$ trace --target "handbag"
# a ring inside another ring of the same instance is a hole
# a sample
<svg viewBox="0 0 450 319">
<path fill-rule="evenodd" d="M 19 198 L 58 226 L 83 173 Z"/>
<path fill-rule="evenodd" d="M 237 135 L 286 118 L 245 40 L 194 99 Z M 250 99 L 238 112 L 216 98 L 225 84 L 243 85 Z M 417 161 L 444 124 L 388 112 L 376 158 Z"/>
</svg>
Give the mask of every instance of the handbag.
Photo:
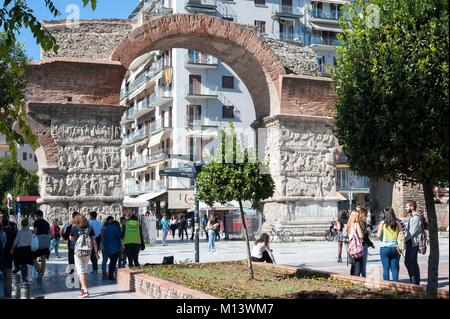
<svg viewBox="0 0 450 319">
<path fill-rule="evenodd" d="M 31 243 L 31 251 L 33 251 L 33 252 L 38 250 L 39 248 L 39 241 L 38 237 L 34 234 L 32 234 Z"/>
</svg>

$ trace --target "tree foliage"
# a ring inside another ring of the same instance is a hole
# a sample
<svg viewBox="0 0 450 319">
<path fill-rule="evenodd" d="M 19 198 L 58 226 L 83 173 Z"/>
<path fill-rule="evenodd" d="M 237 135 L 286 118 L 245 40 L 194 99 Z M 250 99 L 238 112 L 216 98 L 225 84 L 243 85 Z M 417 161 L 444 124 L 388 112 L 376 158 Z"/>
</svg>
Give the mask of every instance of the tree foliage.
<svg viewBox="0 0 450 319">
<path fill-rule="evenodd" d="M 14 198 L 21 196 L 35 196 L 39 195 L 39 178 L 37 174 L 26 169 L 19 163 L 11 158 L 6 157 L 4 158 L 0 158 L 0 198 L 2 206 L 6 204 L 6 197 L 8 193 L 11 193 Z"/>
<path fill-rule="evenodd" d="M 439 259 L 439 249 L 437 231 L 437 221 L 432 190 L 433 186 L 449 184 L 449 146 L 448 47 L 449 43 L 448 18 L 448 0 L 359 0 L 347 6 L 347 20 L 340 20 L 343 32 L 339 37 L 340 45 L 337 49 L 337 68 L 334 77 L 337 99 L 335 113 L 335 133 L 347 155 L 351 167 L 362 175 L 394 182 L 422 183 L 429 226 L 430 248 L 427 293 L 428 297 L 436 297 Z"/>
<path fill-rule="evenodd" d="M 15 143 L 24 144 L 24 137 L 30 144 L 34 145 L 36 141 L 31 132 L 26 122 L 26 115 L 23 109 L 23 98 L 25 87 L 25 79 L 26 65 L 28 61 L 23 50 L 23 47 L 17 44 L 16 37 L 21 28 L 25 28 L 30 29 L 37 43 L 41 46 L 44 51 L 53 51 L 57 52 L 58 46 L 55 39 L 48 30 L 41 25 L 30 8 L 26 0 L 4 0 L 2 6 L 0 6 L 0 110 L 1 114 L 0 119 L 0 133 L 5 135 L 14 158 L 16 158 L 16 152 Z M 52 0 L 43 0 L 44 4 L 55 17 L 61 14 L 54 4 Z M 90 3 L 93 10 L 96 8 L 96 0 L 83 0 L 84 7 Z"/>
<path fill-rule="evenodd" d="M 448 67 L 448 0 L 371 0 L 364 3 L 375 5 L 379 8 L 379 27 L 365 22 L 372 20 L 368 16 L 374 12 L 365 12 L 362 1 L 357 1 L 348 7 L 350 19 L 341 21 L 343 32 L 340 38 L 341 46 L 337 48 L 337 68 L 334 77 L 337 96 L 336 111 L 336 134 L 348 157 L 351 167 L 364 175 L 376 178 L 383 178 L 391 181 L 402 180 L 411 182 L 431 179 L 434 184 L 448 183 L 449 176 Z"/>
<path fill-rule="evenodd" d="M 221 145 L 196 178 L 198 199 L 212 207 L 216 202 L 224 204 L 231 201 L 236 201 L 239 203 L 241 218 L 246 240 L 249 272 L 249 278 L 253 280 L 253 270 L 251 261 L 250 248 L 242 201 L 251 201 L 253 208 L 258 208 L 262 200 L 266 199 L 272 196 L 274 192 L 274 183 L 266 165 L 262 163 L 254 156 L 252 151 L 245 148 L 238 141 L 232 122 L 231 125 L 231 133 L 227 134 L 223 129 L 221 132 Z"/>
</svg>

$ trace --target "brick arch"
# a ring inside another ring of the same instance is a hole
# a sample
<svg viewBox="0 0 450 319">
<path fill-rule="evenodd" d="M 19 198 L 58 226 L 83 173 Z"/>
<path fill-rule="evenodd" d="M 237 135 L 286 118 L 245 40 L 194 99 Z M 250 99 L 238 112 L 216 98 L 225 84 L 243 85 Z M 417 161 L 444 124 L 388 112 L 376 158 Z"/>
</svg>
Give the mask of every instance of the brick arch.
<svg viewBox="0 0 450 319">
<path fill-rule="evenodd" d="M 134 59 L 146 52 L 159 49 L 182 48 L 198 50 L 215 56 L 231 67 L 246 85 L 254 102 L 257 119 L 279 113 L 280 106 L 279 95 L 279 80 L 286 72 L 278 57 L 266 43 L 262 40 L 254 29 L 215 17 L 205 15 L 177 14 L 154 18 L 135 30 L 126 37 L 113 52 L 111 56 L 112 60 L 120 62 L 127 69 Z"/>
</svg>

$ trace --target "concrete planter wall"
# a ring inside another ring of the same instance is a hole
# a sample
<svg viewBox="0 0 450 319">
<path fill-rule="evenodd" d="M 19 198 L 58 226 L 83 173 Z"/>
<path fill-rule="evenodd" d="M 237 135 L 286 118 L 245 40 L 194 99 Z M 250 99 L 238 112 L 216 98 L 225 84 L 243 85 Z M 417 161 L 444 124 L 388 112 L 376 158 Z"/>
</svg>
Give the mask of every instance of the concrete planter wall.
<svg viewBox="0 0 450 319">
<path fill-rule="evenodd" d="M 117 282 L 119 286 L 134 292 L 137 292 L 153 299 L 219 299 L 219 298 L 194 289 L 187 288 L 169 281 L 154 277 L 143 273 L 138 269 L 130 269 L 122 268 L 117 270 Z M 290 266 L 269 264 L 257 264 L 268 268 L 277 269 L 299 274 L 303 273 L 329 276 L 333 279 L 355 283 L 360 283 L 364 285 L 368 288 L 387 288 L 396 292 L 406 292 L 412 294 L 421 294 L 426 292 L 426 287 L 402 283 L 394 283 L 389 281 L 369 279 L 365 278 L 320 271 L 304 268 L 298 268 Z M 438 298 L 449 298 L 449 291 L 442 289 L 438 289 Z M 237 263 L 235 261 L 223 263 Z M 207 264 L 218 264 L 217 263 L 204 263 Z M 244 263 L 247 261 L 236 261 Z"/>
</svg>

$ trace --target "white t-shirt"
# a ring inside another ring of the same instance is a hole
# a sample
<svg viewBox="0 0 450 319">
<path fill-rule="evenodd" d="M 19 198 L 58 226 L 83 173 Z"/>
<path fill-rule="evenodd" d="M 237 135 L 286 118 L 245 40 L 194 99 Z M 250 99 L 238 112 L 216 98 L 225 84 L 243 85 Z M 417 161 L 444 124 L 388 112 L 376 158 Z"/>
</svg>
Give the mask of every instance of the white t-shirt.
<svg viewBox="0 0 450 319">
<path fill-rule="evenodd" d="M 254 246 L 251 255 L 252 257 L 261 258 L 262 258 L 262 254 L 265 250 L 266 251 L 271 255 L 271 252 L 270 247 L 263 242 L 260 242 Z"/>
</svg>

